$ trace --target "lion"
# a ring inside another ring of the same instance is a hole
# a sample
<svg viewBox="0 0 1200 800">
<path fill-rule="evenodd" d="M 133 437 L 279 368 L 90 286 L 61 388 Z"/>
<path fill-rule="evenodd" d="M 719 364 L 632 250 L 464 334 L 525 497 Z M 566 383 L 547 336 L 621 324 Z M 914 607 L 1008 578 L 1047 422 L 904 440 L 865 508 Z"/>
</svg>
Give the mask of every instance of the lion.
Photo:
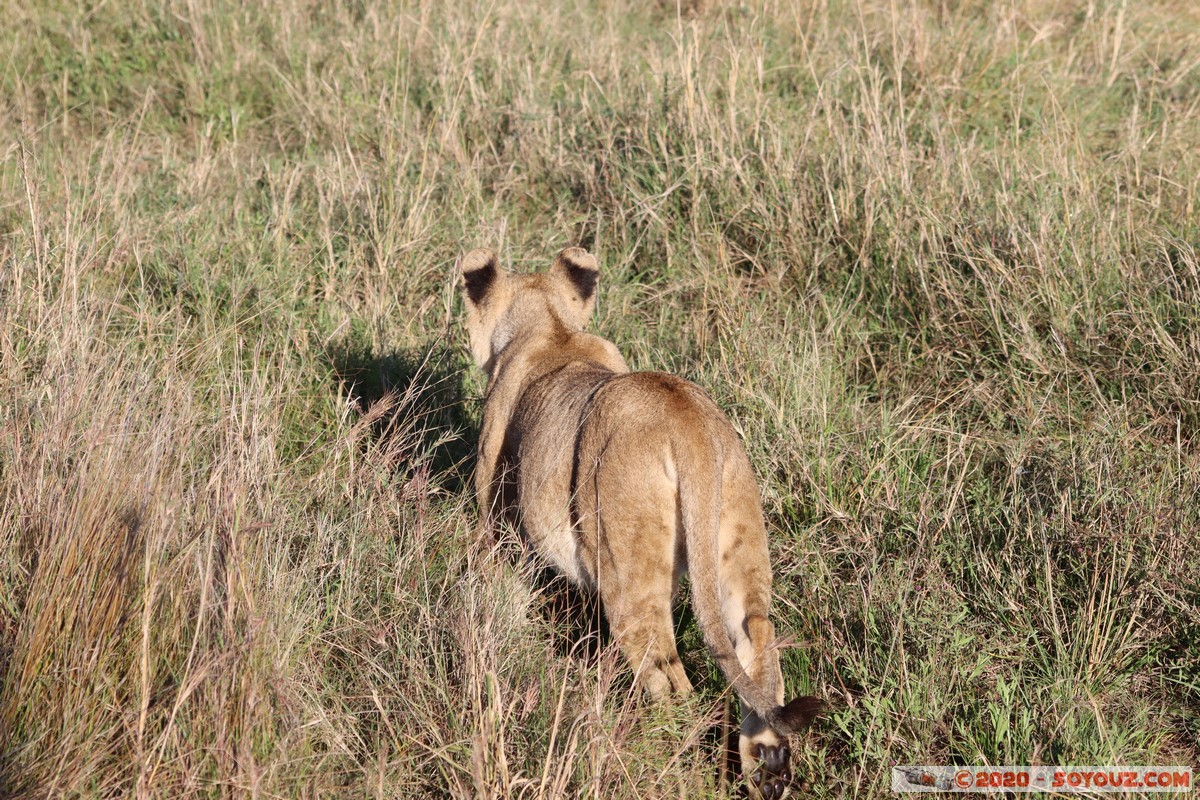
<svg viewBox="0 0 1200 800">
<path fill-rule="evenodd" d="M 613 343 L 584 331 L 595 305 L 599 272 L 598 260 L 582 248 L 563 249 L 546 273 L 518 274 L 502 269 L 494 252 L 476 248 L 462 257 L 459 263 L 472 357 L 487 375 L 475 481 L 480 513 L 480 536 L 486 539 L 501 518 L 512 523 L 532 548 L 572 582 L 598 594 L 612 635 L 634 671 L 635 683 L 655 699 L 692 690 L 673 640 L 672 599 L 684 570 L 690 575 L 692 604 L 704 641 L 743 705 L 738 747 L 752 797 L 783 798 L 791 781 L 788 735 L 803 729 L 822 710 L 822 701 L 806 695 L 784 704 L 784 687 L 770 610 L 772 579 L 761 502 L 750 462 L 731 423 L 696 384 L 663 372 L 631 372 Z"/>
</svg>

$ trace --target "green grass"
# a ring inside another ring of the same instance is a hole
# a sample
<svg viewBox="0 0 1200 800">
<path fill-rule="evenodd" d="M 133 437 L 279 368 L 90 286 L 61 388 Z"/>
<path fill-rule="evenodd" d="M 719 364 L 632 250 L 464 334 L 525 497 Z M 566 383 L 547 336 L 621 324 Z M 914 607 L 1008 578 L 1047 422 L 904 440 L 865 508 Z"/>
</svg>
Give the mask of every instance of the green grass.
<svg viewBox="0 0 1200 800">
<path fill-rule="evenodd" d="M 795 644 L 783 654 L 791 691 L 824 694 L 836 710 L 797 745 L 810 797 L 885 797 L 893 763 L 1200 764 L 1200 169 L 1200 16 L 1181 3 L 709 3 L 545 2 L 245 5 L 203 0 L 191 3 L 43 3 L 9 8 L 0 38 L 0 712 L 0 795 L 19 797 L 593 797 L 728 796 L 718 765 L 725 692 L 686 613 L 679 627 L 698 695 L 665 708 L 632 697 L 627 667 L 591 623 L 560 613 L 558 588 L 511 551 L 475 551 L 470 476 L 483 385 L 465 351 L 452 268 L 461 251 L 486 244 L 517 269 L 539 269 L 569 243 L 592 249 L 604 267 L 596 325 L 638 369 L 670 369 L 702 384 L 738 424 L 761 481 L 776 571 L 777 622 Z"/>
</svg>

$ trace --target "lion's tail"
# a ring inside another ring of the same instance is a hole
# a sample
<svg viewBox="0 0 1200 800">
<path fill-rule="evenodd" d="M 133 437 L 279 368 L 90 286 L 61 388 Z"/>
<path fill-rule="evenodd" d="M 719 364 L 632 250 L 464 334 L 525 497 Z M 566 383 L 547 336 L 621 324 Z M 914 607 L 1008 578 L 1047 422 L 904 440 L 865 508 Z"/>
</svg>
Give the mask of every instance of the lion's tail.
<svg viewBox="0 0 1200 800">
<path fill-rule="evenodd" d="M 722 672 L 740 698 L 775 730 L 784 735 L 803 730 L 822 710 L 825 704 L 816 697 L 800 697 L 780 706 L 766 689 L 755 682 L 740 663 L 721 608 L 719 576 L 720 554 L 719 524 L 722 505 L 722 477 L 724 470 L 724 453 L 720 435 L 696 437 L 693 431 L 691 436 L 679 436 L 674 439 L 679 447 L 675 454 L 679 479 L 679 499 L 688 557 L 692 603 L 704 640 Z"/>
</svg>

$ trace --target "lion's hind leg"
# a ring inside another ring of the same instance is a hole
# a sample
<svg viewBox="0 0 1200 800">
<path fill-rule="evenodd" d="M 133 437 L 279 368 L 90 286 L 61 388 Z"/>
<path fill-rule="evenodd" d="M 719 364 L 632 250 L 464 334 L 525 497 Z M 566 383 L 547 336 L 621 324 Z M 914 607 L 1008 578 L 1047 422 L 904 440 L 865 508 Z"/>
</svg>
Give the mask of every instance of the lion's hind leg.
<svg viewBox="0 0 1200 800">
<path fill-rule="evenodd" d="M 583 524 L 582 539 L 592 541 L 591 552 L 595 583 L 611 633 L 633 669 L 636 683 L 653 698 L 689 694 L 692 688 L 679 657 L 674 636 L 672 601 L 683 561 L 679 546 L 673 486 L 613 479 L 612 485 L 605 487 L 606 474 L 602 468 L 595 484 L 604 505 Z"/>
<path fill-rule="evenodd" d="M 665 606 L 648 598 L 640 611 L 636 607 L 636 602 L 627 602 L 615 607 L 614 603 L 604 600 L 605 593 L 601 590 L 601 596 L 612 633 L 635 674 L 635 683 L 654 699 L 663 699 L 670 695 L 682 696 L 690 693 L 692 687 L 685 673 L 675 645 L 669 602 Z M 627 601 L 637 599 L 626 597 Z"/>
</svg>

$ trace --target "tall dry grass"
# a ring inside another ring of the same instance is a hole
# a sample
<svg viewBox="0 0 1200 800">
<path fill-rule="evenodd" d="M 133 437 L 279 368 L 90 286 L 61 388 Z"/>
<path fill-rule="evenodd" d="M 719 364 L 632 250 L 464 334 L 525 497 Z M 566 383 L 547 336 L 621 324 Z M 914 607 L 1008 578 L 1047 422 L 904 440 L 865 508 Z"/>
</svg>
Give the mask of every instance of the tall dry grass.
<svg viewBox="0 0 1200 800">
<path fill-rule="evenodd" d="M 201 1 L 11 5 L 0 39 L 0 745 L 2 796 L 723 797 L 735 789 L 720 768 L 724 691 L 685 612 L 677 630 L 698 696 L 661 708 L 632 697 L 627 670 L 586 611 L 562 612 L 562 588 L 512 552 L 472 550 L 471 456 L 482 387 L 461 349 L 451 265 L 464 247 L 490 244 L 519 269 L 539 268 L 566 243 L 592 248 L 605 268 L 597 325 L 637 367 L 671 369 L 705 385 L 740 426 L 764 488 L 790 687 L 828 695 L 838 710 L 796 748 L 808 795 L 883 795 L 892 763 L 1198 763 L 1200 693 L 1198 516 L 1200 16 L 1182 3 L 635 3 L 352 4 L 335 8 L 284 1 L 267 8 Z"/>
</svg>

